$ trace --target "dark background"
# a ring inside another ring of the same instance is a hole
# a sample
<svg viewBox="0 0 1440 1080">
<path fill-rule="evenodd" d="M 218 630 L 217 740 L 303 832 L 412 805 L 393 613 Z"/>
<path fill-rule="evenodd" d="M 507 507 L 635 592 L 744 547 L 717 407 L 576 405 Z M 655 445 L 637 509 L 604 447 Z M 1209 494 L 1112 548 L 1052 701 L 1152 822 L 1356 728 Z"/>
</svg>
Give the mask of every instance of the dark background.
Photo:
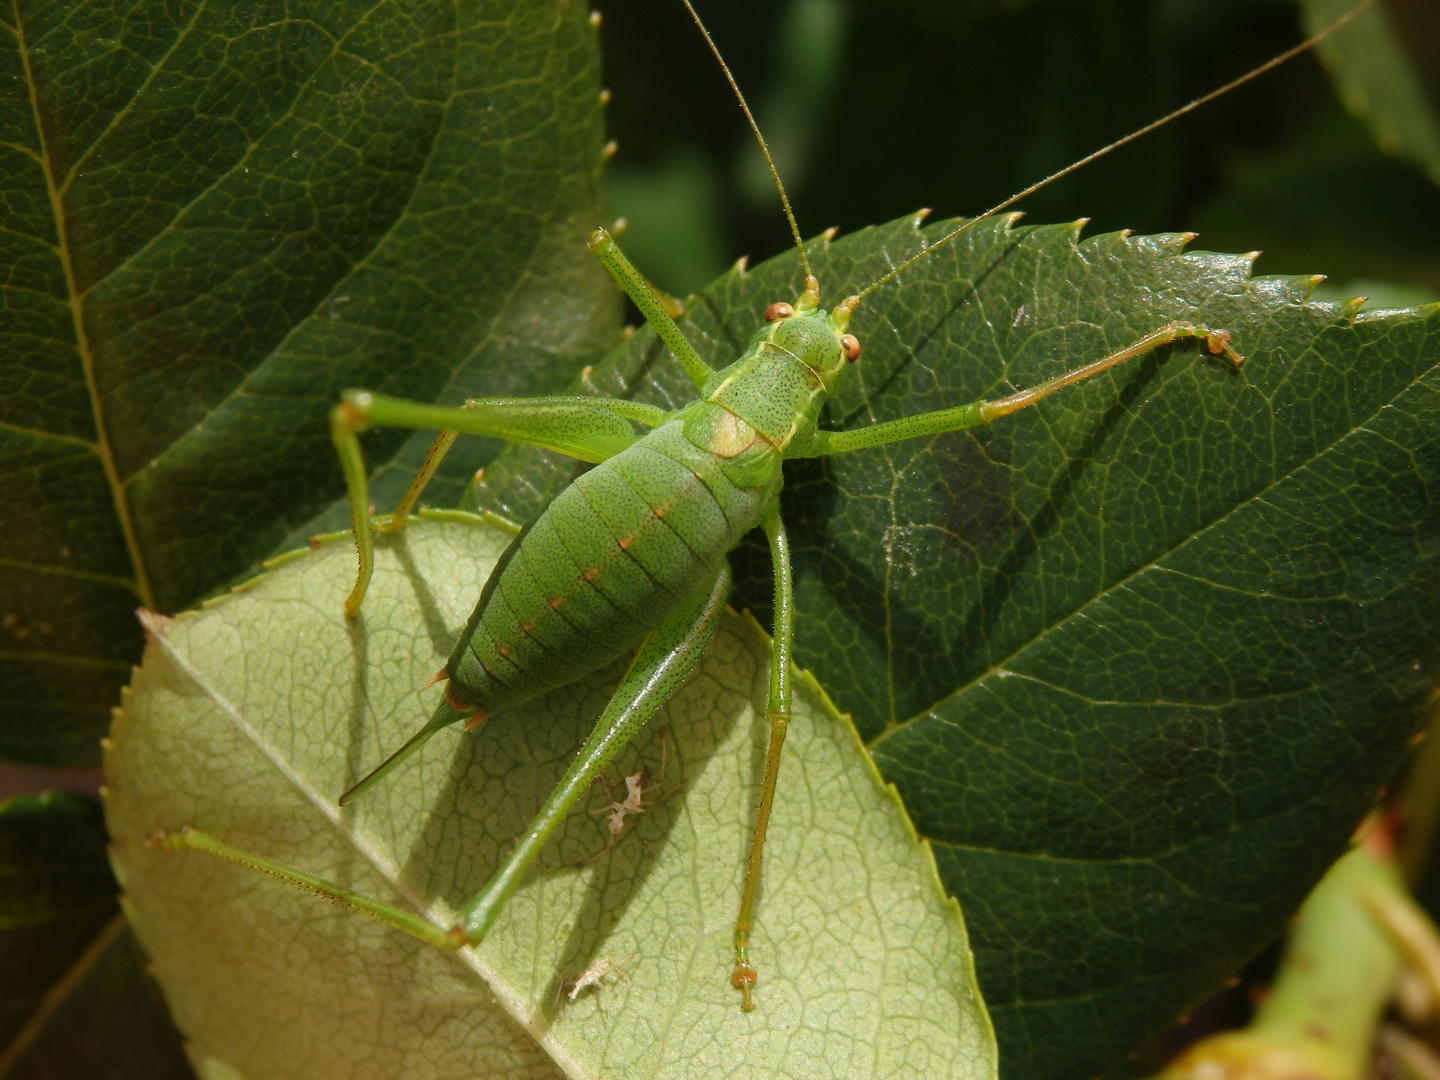
<svg viewBox="0 0 1440 1080">
<path fill-rule="evenodd" d="M 938 216 L 970 215 L 1269 59 L 1303 38 L 1295 3 L 1266 0 L 789 0 L 710 0 L 697 5 L 769 138 L 805 236 L 835 225 L 848 232 L 930 206 Z M 1440 299 L 1440 192 L 1418 167 L 1380 151 L 1364 125 L 1346 113 L 1312 52 L 1032 196 L 1021 205 L 1032 223 L 1091 218 L 1090 230 L 1198 231 L 1198 246 L 1212 250 L 1264 250 L 1257 273 L 1325 273 L 1329 295 L 1365 293 L 1390 307 Z M 682 295 L 699 287 L 741 254 L 757 262 L 786 246 L 789 235 L 743 118 L 712 57 L 681 5 L 644 0 L 600 0 L 609 128 L 619 150 L 609 170 L 614 209 L 631 224 L 622 243 L 661 286 Z M 1389 0 L 1387 10 L 1433 101 L 1440 99 L 1440 10 L 1428 0 Z"/>
</svg>

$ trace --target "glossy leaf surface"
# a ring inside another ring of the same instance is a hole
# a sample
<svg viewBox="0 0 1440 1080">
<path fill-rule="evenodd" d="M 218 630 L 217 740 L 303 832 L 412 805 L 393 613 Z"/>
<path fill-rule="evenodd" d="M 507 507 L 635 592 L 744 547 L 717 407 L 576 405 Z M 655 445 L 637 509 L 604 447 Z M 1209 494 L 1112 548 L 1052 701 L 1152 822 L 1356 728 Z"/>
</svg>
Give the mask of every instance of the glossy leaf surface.
<svg viewBox="0 0 1440 1080">
<path fill-rule="evenodd" d="M 1251 278 L 1251 258 L 1185 251 L 1185 236 L 1080 238 L 1076 226 L 1013 227 L 988 220 L 868 299 L 851 323 L 865 350 L 829 419 L 835 427 L 855 427 L 1025 387 L 1124 345 L 1175 317 L 1226 327 L 1248 361 L 1234 372 L 1188 342 L 1152 354 L 983 431 L 952 434 L 790 467 L 783 503 L 796 556 L 797 655 L 854 721 L 936 852 L 943 880 L 965 907 L 1008 1076 L 1089 1077 L 1167 1024 L 1275 934 L 1344 842 L 1401 755 L 1440 660 L 1440 320 L 1434 307 L 1354 316 L 1355 305 L 1307 300 L 1314 278 Z M 796 261 L 792 256 L 722 279 L 689 303 L 691 339 L 717 364 L 739 353 L 769 302 L 798 292 Z M 812 249 L 824 296 L 832 303 L 917 249 L 923 238 L 904 220 Z M 690 396 L 674 362 L 642 332 L 593 379 L 600 389 L 668 403 Z M 563 464 L 540 486 L 538 455 L 512 452 L 513 474 L 492 466 L 479 498 L 520 517 L 571 473 Z M 768 608 L 768 561 L 758 546 L 739 550 L 740 603 Z"/>
</svg>

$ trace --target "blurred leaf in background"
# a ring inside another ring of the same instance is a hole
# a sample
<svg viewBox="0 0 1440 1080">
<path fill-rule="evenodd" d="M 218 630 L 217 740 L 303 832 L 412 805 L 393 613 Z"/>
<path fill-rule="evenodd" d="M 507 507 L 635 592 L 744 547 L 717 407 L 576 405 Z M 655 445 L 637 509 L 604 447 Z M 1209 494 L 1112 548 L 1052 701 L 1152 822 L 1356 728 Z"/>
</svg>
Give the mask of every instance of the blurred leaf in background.
<svg viewBox="0 0 1440 1080">
<path fill-rule="evenodd" d="M 1289 0 L 969 0 L 957 4 L 923 0 L 802 0 L 780 7 L 735 3 L 699 5 L 739 82 L 761 114 L 776 101 L 779 132 L 769 132 L 804 233 L 859 228 L 927 206 L 944 213 L 972 214 L 1270 58 L 1351 6 L 1342 0 L 1313 0 L 1300 8 Z M 1345 101 L 1374 101 L 1362 123 L 1336 106 L 1337 90 L 1314 56 L 1305 56 L 1032 196 L 1022 208 L 1036 221 L 1092 220 L 1095 229 L 1200 230 L 1202 246 L 1215 250 L 1263 250 L 1263 273 L 1328 273 L 1331 295 L 1355 295 L 1352 283 L 1406 304 L 1440 299 L 1436 260 L 1440 191 L 1425 176 L 1440 87 L 1440 17 L 1430 0 L 1382 0 L 1350 37 L 1335 37 L 1324 54 Z M 624 183 L 612 189 L 615 207 L 645 239 L 635 255 L 672 292 L 690 289 L 690 278 L 671 279 L 644 201 L 630 194 L 643 171 L 702 154 L 710 168 L 690 167 L 714 216 L 702 228 L 723 237 L 721 264 L 744 254 L 757 260 L 783 249 L 788 240 L 774 195 L 764 196 L 755 150 L 728 89 L 682 10 L 625 0 L 604 0 L 605 78 L 614 95 L 608 110 Z M 691 247 L 690 231 L 668 233 L 677 250 Z"/>
<path fill-rule="evenodd" d="M 114 881 L 105 855 L 106 838 L 99 808 L 95 801 L 58 792 L 39 796 L 17 796 L 0 803 L 0 1019 L 0 1076 L 8 1080 L 46 1080 L 57 1077 L 109 1077 L 118 1080 L 181 1080 L 192 1075 L 158 990 L 142 971 L 140 957 L 116 902 Z"/>
<path fill-rule="evenodd" d="M 1332 76 L 1338 96 L 1352 115 L 1364 123 L 1381 149 L 1414 164 L 1440 186 L 1440 124 L 1435 111 L 1440 95 L 1440 9 L 1422 0 L 1391 0 L 1389 7 L 1380 3 L 1362 12 L 1344 34 L 1336 35 L 1319 44 L 1317 54 Z M 1317 33 L 1351 8 L 1349 0 L 1300 0 L 1304 26 L 1309 33 Z M 1419 47 L 1413 52 L 1408 51 L 1404 41 Z"/>
</svg>

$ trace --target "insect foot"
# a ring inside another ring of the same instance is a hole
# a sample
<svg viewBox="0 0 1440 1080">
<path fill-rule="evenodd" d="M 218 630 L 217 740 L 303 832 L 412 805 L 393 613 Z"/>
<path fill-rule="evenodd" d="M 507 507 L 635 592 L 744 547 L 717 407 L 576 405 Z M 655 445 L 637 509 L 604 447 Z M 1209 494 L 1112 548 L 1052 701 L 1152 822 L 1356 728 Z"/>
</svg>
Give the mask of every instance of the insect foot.
<svg viewBox="0 0 1440 1080">
<path fill-rule="evenodd" d="M 753 1012 L 755 1008 L 752 992 L 758 980 L 757 970 L 747 962 L 738 961 L 731 975 L 732 986 L 742 994 L 742 1001 L 741 1008 L 743 1012 Z"/>
</svg>

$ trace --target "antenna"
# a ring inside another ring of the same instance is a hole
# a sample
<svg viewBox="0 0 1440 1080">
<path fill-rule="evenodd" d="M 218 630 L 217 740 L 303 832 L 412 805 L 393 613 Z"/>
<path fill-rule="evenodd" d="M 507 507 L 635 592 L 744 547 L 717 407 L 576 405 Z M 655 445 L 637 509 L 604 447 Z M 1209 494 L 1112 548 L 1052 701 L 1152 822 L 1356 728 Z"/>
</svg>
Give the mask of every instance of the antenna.
<svg viewBox="0 0 1440 1080">
<path fill-rule="evenodd" d="M 1301 54 L 1347 24 L 1373 4 L 1376 0 L 1363 0 L 1322 30 L 1239 77 L 1127 135 L 1089 154 L 1013 195 L 977 216 L 968 220 L 898 265 L 857 294 L 850 296 L 837 306 L 836 311 L 850 312 L 868 295 L 906 269 L 971 228 L 981 220 L 1007 208 L 1053 182 L 1153 131 L 1256 78 Z"/>
<path fill-rule="evenodd" d="M 690 0 L 682 1 L 720 66 L 753 132 L 779 194 L 784 212 L 798 250 L 805 279 L 805 292 L 814 294 L 818 301 L 818 281 L 811 272 L 806 251 L 785 189 L 774 163 L 767 144 L 739 87 L 710 34 Z"/>
</svg>

